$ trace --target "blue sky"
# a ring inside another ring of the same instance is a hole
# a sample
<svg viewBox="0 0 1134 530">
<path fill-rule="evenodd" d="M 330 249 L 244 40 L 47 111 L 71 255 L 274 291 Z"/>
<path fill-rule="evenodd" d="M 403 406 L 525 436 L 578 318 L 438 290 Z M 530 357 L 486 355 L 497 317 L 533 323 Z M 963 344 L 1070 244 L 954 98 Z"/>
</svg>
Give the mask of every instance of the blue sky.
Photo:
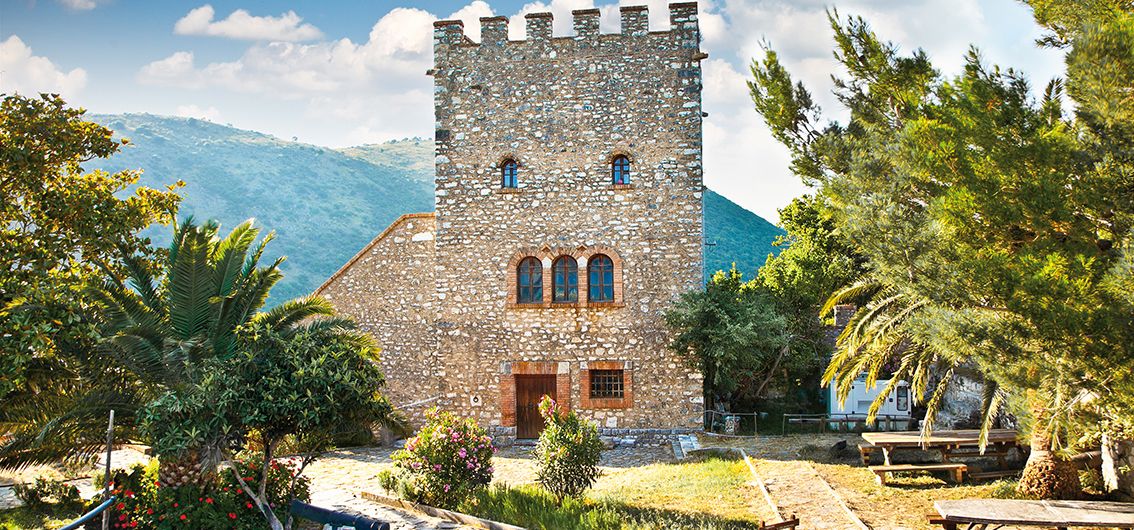
<svg viewBox="0 0 1134 530">
<path fill-rule="evenodd" d="M 551 10 L 556 15 L 555 34 L 570 34 L 570 10 L 599 6 L 603 31 L 618 31 L 617 1 L 590 0 L 500 1 L 253 1 L 197 2 L 105 0 L 0 0 L 0 92 L 59 91 L 71 102 L 99 113 L 139 112 L 196 117 L 320 145 L 338 147 L 413 136 L 429 137 L 432 130 L 431 79 L 424 74 L 431 63 L 431 21 L 440 18 L 463 18 L 473 39 L 479 39 L 478 16 L 512 16 L 512 38 L 523 38 L 523 13 Z M 904 51 L 924 47 L 937 67 L 950 74 L 958 71 L 968 45 L 977 44 L 987 61 L 1029 72 L 1037 88 L 1062 72 L 1062 55 L 1058 51 L 1037 49 L 1032 42 L 1042 31 L 1033 23 L 1029 8 L 1013 0 L 701 0 L 702 48 L 711 55 L 704 66 L 705 148 L 706 185 L 774 222 L 777 209 L 807 189 L 789 172 L 787 152 L 772 139 L 750 103 L 744 83 L 751 58 L 760 55 L 760 42 L 769 41 L 796 77 L 805 82 L 832 117 L 841 118 L 830 92 L 830 76 L 840 74 L 831 54 L 832 41 L 824 9 L 835 6 L 843 15 L 863 15 L 883 38 L 897 42 Z M 652 30 L 669 26 L 666 1 L 623 0 L 621 4 L 649 4 Z"/>
</svg>

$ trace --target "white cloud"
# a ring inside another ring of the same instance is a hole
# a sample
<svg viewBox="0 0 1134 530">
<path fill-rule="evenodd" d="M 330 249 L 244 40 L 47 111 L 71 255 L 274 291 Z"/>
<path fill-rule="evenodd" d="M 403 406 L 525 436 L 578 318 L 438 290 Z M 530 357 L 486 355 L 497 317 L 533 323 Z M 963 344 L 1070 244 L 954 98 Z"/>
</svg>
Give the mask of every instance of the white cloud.
<svg viewBox="0 0 1134 530">
<path fill-rule="evenodd" d="M 0 92 L 7 93 L 19 92 L 28 95 L 44 92 L 58 93 L 65 96 L 73 97 L 85 87 L 87 79 L 87 72 L 81 68 L 75 68 L 67 72 L 60 70 L 49 58 L 33 55 L 32 50 L 17 35 L 12 35 L 0 44 Z"/>
<path fill-rule="evenodd" d="M 219 122 L 220 116 L 220 112 L 216 107 L 210 106 L 206 108 L 202 108 L 194 104 L 189 105 L 179 106 L 175 110 L 175 115 L 180 117 L 193 118 L 214 122 Z"/>
<path fill-rule="evenodd" d="M 100 3 L 95 0 L 57 0 L 58 3 L 72 10 L 79 11 L 85 11 L 94 9 Z"/>
<path fill-rule="evenodd" d="M 241 40 L 284 41 L 296 42 L 314 40 L 322 37 L 322 32 L 313 25 L 304 23 L 293 10 L 276 17 L 268 16 L 255 16 L 242 9 L 235 10 L 228 17 L 221 20 L 214 20 L 215 12 L 211 5 L 206 4 L 190 11 L 174 24 L 174 33 L 182 35 L 198 35 L 215 36 Z M 68 0 L 72 1 L 90 1 L 88 0 Z"/>
</svg>

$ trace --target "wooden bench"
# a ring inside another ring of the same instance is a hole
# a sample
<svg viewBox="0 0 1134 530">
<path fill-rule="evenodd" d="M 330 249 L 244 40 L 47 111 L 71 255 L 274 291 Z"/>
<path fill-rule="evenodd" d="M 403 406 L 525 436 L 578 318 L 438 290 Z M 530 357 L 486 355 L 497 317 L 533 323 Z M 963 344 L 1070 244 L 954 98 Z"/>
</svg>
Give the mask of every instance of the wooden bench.
<svg viewBox="0 0 1134 530">
<path fill-rule="evenodd" d="M 887 465 L 869 466 L 870 471 L 875 473 L 879 484 L 885 486 L 890 473 L 897 472 L 930 471 L 947 471 L 956 483 L 962 482 L 964 474 L 967 470 L 968 465 L 960 463 L 942 463 L 938 464 L 903 464 Z"/>
<path fill-rule="evenodd" d="M 785 520 L 778 523 L 768 524 L 761 522 L 759 528 L 762 530 L 784 530 L 797 528 L 799 524 L 799 519 L 793 515 L 791 519 Z"/>
<path fill-rule="evenodd" d="M 871 464 L 872 456 L 876 448 L 874 446 L 867 444 L 859 444 L 858 447 L 860 454 L 861 459 L 864 466 L 868 466 Z"/>
<path fill-rule="evenodd" d="M 1102 501 L 1046 501 L 991 499 L 935 500 L 934 506 L 939 515 L 930 519 L 931 524 L 938 524 L 947 530 L 955 530 L 961 527 L 973 529 L 998 528 L 1006 525 L 1056 528 L 1063 530 L 1074 527 L 1134 528 L 1134 503 L 1125 503 Z"/>
</svg>

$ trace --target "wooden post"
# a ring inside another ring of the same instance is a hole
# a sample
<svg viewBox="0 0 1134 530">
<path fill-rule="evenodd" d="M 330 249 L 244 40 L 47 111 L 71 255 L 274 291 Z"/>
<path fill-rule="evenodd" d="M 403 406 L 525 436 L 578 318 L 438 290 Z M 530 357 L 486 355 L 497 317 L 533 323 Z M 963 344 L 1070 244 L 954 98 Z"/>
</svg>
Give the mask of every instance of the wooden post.
<svg viewBox="0 0 1134 530">
<path fill-rule="evenodd" d="M 110 499 L 111 481 L 111 456 L 113 440 L 114 416 L 114 410 L 112 409 L 109 414 L 109 421 L 107 437 L 107 447 L 105 471 L 104 499 Z M 110 508 L 103 511 L 102 524 L 102 530 L 109 530 L 109 524 Z"/>
</svg>

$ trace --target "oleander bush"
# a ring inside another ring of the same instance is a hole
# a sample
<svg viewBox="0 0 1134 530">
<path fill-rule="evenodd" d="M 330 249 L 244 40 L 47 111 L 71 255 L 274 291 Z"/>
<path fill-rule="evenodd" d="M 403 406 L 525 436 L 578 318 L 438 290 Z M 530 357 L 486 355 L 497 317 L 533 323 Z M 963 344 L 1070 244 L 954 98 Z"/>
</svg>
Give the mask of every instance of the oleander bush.
<svg viewBox="0 0 1134 530">
<path fill-rule="evenodd" d="M 426 413 L 427 422 L 416 436 L 407 440 L 405 447 L 392 455 L 395 465 L 393 470 L 385 471 L 379 477 L 384 488 L 408 500 L 442 508 L 451 509 L 491 482 L 493 473 L 492 457 L 496 450 L 489 435 L 471 419 L 458 417 L 448 412 L 439 412 L 435 407 Z"/>
<path fill-rule="evenodd" d="M 599 466 L 602 445 L 596 425 L 592 422 L 578 417 L 575 413 L 558 406 L 551 398 L 545 395 L 539 406 L 545 425 L 533 453 L 537 467 L 537 482 L 560 502 L 566 497 L 579 497 L 594 484 L 601 473 Z"/>
</svg>

